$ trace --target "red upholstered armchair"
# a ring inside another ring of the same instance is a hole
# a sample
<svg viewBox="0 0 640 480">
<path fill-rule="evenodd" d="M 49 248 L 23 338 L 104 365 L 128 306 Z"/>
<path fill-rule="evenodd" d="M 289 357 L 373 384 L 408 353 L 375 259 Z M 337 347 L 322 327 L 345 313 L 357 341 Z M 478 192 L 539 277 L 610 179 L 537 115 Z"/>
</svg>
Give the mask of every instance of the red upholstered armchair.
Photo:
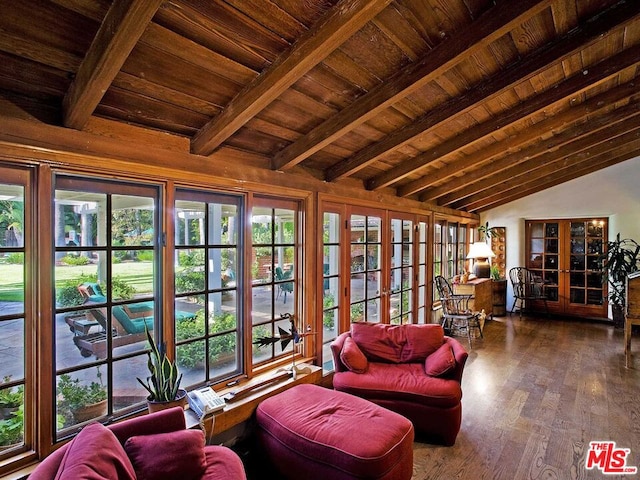
<svg viewBox="0 0 640 480">
<path fill-rule="evenodd" d="M 54 452 L 40 463 L 30 476 L 29 480 L 75 479 L 97 474 L 102 478 L 132 479 L 139 478 L 153 478 L 160 474 L 162 478 L 179 478 L 183 480 L 246 480 L 244 467 L 238 455 L 229 448 L 221 446 L 204 446 L 204 434 L 199 430 L 187 430 L 183 411 L 180 406 L 123 421 L 106 427 L 97 423 L 89 424 L 70 442 Z"/>
<path fill-rule="evenodd" d="M 462 396 L 461 381 L 464 367 L 468 354 L 460 342 L 444 335 L 443 328 L 438 324 L 416 325 L 391 325 L 360 322 L 351 324 L 351 331 L 339 335 L 331 344 L 335 370 L 333 382 L 334 389 L 358 396 L 403 415 L 413 423 L 416 433 L 428 440 L 446 445 L 454 445 L 461 424 L 462 409 L 461 400 Z"/>
</svg>

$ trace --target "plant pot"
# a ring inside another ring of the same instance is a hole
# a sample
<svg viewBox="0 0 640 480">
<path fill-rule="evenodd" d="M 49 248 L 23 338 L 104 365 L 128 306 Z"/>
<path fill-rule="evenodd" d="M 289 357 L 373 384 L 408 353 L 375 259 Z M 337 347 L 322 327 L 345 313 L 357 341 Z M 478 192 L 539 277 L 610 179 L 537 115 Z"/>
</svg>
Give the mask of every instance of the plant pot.
<svg viewBox="0 0 640 480">
<path fill-rule="evenodd" d="M 157 412 L 158 411 L 177 406 L 181 406 L 184 410 L 186 407 L 186 398 L 187 392 L 183 389 L 179 389 L 175 400 L 167 402 L 164 402 L 147 400 L 148 404 L 148 409 L 149 413 Z"/>
<path fill-rule="evenodd" d="M 624 308 L 618 305 L 612 305 L 612 313 L 614 328 L 619 329 L 624 328 L 625 321 Z"/>
<path fill-rule="evenodd" d="M 73 412 L 73 416 L 76 423 L 80 423 L 103 416 L 107 413 L 107 401 L 106 399 L 99 402 L 80 407 Z"/>
<path fill-rule="evenodd" d="M 20 407 L 17 406 L 13 407 L 1 407 L 0 410 L 0 420 L 10 419 L 13 415 L 18 409 Z"/>
</svg>

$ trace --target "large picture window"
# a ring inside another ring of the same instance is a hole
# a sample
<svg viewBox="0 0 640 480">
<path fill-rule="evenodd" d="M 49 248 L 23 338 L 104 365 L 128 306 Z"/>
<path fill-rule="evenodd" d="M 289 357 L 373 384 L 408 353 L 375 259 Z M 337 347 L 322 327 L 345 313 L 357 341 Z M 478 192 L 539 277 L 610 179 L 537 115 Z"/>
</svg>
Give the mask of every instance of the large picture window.
<svg viewBox="0 0 640 480">
<path fill-rule="evenodd" d="M 156 286 L 159 278 L 158 245 L 158 189 L 154 187 L 99 180 L 88 180 L 60 175 L 55 181 L 54 223 L 55 289 L 54 337 L 55 347 L 55 414 L 58 438 L 74 431 L 76 426 L 96 418 L 121 414 L 146 399 L 146 393 L 132 372 L 146 373 L 146 330 L 152 331 L 160 339 L 157 331 L 161 323 L 162 306 Z"/>
<path fill-rule="evenodd" d="M 242 282 L 242 255 L 238 255 L 242 244 L 242 198 L 235 196 L 179 189 L 176 193 L 175 221 L 175 326 L 178 364 L 184 376 L 183 386 L 187 387 L 205 382 L 213 383 L 238 374 L 243 368 L 242 357 L 242 306 L 238 289 Z"/>
</svg>

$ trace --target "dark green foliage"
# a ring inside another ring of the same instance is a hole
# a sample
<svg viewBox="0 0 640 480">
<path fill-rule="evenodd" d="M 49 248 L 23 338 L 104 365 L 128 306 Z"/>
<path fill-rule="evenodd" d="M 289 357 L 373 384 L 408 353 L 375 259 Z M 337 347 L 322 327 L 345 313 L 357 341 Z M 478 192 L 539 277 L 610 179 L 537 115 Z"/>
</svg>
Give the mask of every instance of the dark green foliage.
<svg viewBox="0 0 640 480">
<path fill-rule="evenodd" d="M 88 265 L 90 262 L 89 258 L 85 256 L 66 255 L 66 256 L 61 259 L 60 261 L 65 264 L 72 266 L 77 266 Z"/>
<path fill-rule="evenodd" d="M 602 274 L 603 284 L 608 282 L 610 289 L 608 299 L 611 304 L 618 307 L 623 307 L 626 305 L 625 290 L 625 283 L 627 275 L 638 270 L 640 266 L 640 246 L 635 240 L 629 239 L 620 239 L 620 234 L 618 233 L 615 241 L 611 241 L 607 243 L 607 251 L 598 257 L 599 262 L 602 267 Z"/>
<path fill-rule="evenodd" d="M 204 309 L 197 312 L 195 319 L 181 321 L 176 324 L 176 341 L 195 339 L 203 339 L 177 346 L 177 356 L 180 366 L 187 368 L 193 368 L 202 364 L 205 357 L 205 342 L 203 338 L 205 334 L 205 320 Z M 226 332 L 233 332 L 229 334 L 212 336 L 209 340 L 209 361 L 214 364 L 220 357 L 234 352 L 236 348 L 236 316 L 231 313 L 223 313 L 215 316 L 211 325 L 211 334 Z"/>
</svg>

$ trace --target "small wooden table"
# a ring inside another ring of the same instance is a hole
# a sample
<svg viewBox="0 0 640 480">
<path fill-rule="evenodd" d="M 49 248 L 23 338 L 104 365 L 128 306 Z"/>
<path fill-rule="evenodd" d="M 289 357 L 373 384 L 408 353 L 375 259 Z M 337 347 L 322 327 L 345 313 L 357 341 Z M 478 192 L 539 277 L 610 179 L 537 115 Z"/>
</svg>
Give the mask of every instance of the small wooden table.
<svg viewBox="0 0 640 480">
<path fill-rule="evenodd" d="M 486 315 L 488 316 L 492 315 L 493 310 L 492 281 L 487 278 L 476 278 L 464 284 L 457 284 L 453 285 L 454 294 L 467 295 L 472 295 L 473 297 L 469 303 L 469 309 L 476 311 L 484 310 Z"/>
<path fill-rule="evenodd" d="M 99 326 L 99 323 L 97 321 L 88 319 L 85 317 L 73 320 L 73 327 L 75 335 L 87 335 L 91 329 L 91 328 L 95 326 Z"/>
<path fill-rule="evenodd" d="M 636 325 L 640 326 L 640 316 L 635 316 L 625 315 L 624 338 L 625 365 L 625 367 L 630 369 L 631 361 L 631 346 L 632 326 Z"/>
</svg>

